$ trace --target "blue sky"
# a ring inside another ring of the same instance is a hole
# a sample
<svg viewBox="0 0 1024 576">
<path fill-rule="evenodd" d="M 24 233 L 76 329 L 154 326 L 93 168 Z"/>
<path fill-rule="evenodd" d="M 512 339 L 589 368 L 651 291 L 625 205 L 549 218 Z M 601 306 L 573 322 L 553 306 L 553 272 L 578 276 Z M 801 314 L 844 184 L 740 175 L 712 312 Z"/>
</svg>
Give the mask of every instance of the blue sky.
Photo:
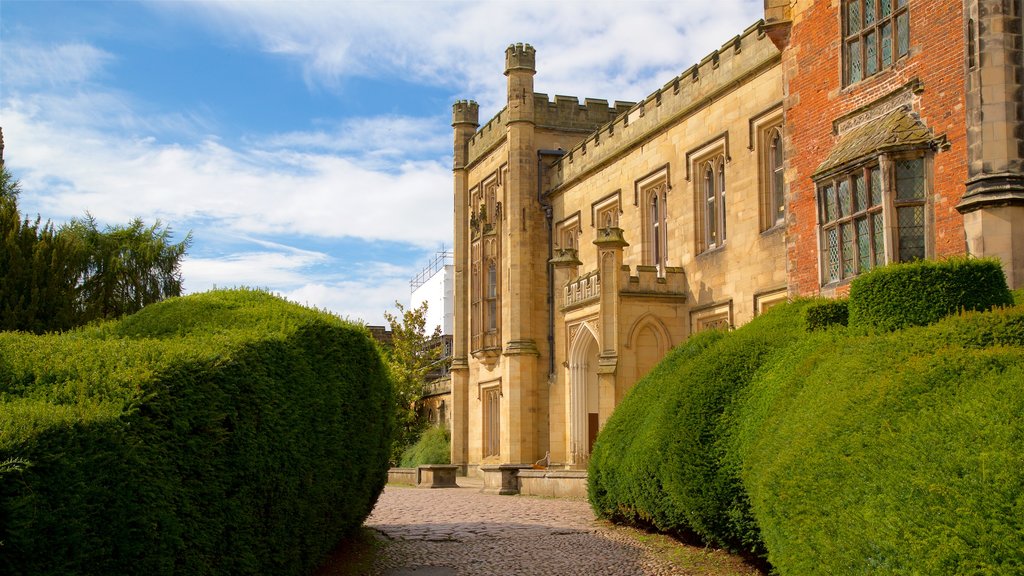
<svg viewBox="0 0 1024 576">
<path fill-rule="evenodd" d="M 186 293 L 236 285 L 267 288 L 297 302 L 325 308 L 348 318 L 379 325 L 395 301 L 409 302 L 409 281 L 439 248 L 452 246 L 451 104 L 458 99 L 477 99 L 484 122 L 500 110 L 504 99 L 504 47 L 525 41 L 537 47 L 536 91 L 613 100 L 640 100 L 762 16 L 762 0 L 730 0 L 505 2 L 379 1 L 259 2 L 249 1 L 71 2 L 0 0 L 0 125 L 4 133 L 6 165 L 22 183 L 22 212 L 61 222 L 90 213 L 102 223 L 124 223 L 136 216 L 170 225 L 179 239 L 191 230 L 194 242 L 182 266 Z"/>
</svg>

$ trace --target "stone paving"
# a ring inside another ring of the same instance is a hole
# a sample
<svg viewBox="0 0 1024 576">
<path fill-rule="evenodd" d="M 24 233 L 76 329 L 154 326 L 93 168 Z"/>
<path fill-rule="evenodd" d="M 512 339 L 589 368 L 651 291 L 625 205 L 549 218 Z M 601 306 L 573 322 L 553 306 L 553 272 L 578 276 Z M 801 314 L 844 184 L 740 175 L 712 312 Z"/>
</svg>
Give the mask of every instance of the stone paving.
<svg viewBox="0 0 1024 576">
<path fill-rule="evenodd" d="M 427 489 L 387 486 L 366 524 L 388 540 L 375 559 L 372 573 L 388 576 L 454 576 L 487 574 L 570 575 L 668 575 L 681 573 L 628 535 L 596 520 L 587 502 L 579 500 L 555 499 L 484 494 L 479 491 L 479 486 L 460 478 L 465 487 L 445 489 Z"/>
</svg>

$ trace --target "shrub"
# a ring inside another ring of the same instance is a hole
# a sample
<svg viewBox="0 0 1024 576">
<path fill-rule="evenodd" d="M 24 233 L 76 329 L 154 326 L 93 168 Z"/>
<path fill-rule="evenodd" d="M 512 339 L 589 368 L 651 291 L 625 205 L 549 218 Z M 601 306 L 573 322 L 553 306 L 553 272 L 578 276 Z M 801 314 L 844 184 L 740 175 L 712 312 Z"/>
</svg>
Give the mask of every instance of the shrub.
<svg viewBox="0 0 1024 576">
<path fill-rule="evenodd" d="M 13 575 L 88 574 L 309 574 L 342 536 L 363 523 L 385 483 L 392 424 L 390 420 L 391 390 L 383 363 L 365 329 L 256 291 L 217 291 L 154 304 L 121 321 L 55 335 L 0 334 L 0 462 L 17 462 L 17 470 L 4 470 L 0 490 L 0 572 Z"/>
<path fill-rule="evenodd" d="M 881 335 L 850 335 L 839 331 L 808 335 L 760 372 L 740 399 L 735 452 L 742 463 L 742 477 L 773 566 L 779 574 L 1014 574 L 1024 571 L 1024 438 L 1019 424 L 1024 405 L 1024 310 L 1018 308 L 948 318 L 938 324 Z"/>
<path fill-rule="evenodd" d="M 418 440 L 401 454 L 401 467 L 414 467 L 429 464 L 449 464 L 451 451 L 449 432 L 444 426 L 436 426 L 426 429 Z"/>
<path fill-rule="evenodd" d="M 848 323 L 848 301 L 844 299 L 840 300 L 823 299 L 814 302 L 806 307 L 804 311 L 805 317 L 805 326 L 807 331 L 813 331 L 822 330 L 835 325 L 846 326 Z"/>
<path fill-rule="evenodd" d="M 911 326 L 931 324 L 944 317 L 962 310 L 987 310 L 995 306 L 1006 306 L 1014 304 L 1001 267 L 996 259 L 979 259 L 962 257 L 939 261 L 925 260 L 879 267 L 856 278 L 851 282 L 849 297 L 849 321 L 851 326 L 867 326 L 889 331 Z"/>
<path fill-rule="evenodd" d="M 622 522 L 643 525 L 678 534 L 694 534 L 707 543 L 760 552 L 760 538 L 740 480 L 737 460 L 728 454 L 734 423 L 731 407 L 734 399 L 772 355 L 790 345 L 804 331 L 802 310 L 807 301 L 778 306 L 736 332 L 696 335 L 674 351 L 624 398 L 597 439 L 591 459 L 588 490 L 592 507 L 599 516 Z"/>
</svg>

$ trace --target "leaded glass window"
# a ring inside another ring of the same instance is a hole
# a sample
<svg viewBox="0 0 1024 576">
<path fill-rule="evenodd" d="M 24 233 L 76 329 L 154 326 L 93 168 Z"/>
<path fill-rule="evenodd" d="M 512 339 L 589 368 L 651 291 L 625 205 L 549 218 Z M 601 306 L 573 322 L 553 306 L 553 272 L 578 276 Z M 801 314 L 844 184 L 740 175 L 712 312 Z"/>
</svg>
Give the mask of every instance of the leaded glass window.
<svg viewBox="0 0 1024 576">
<path fill-rule="evenodd" d="M 827 284 L 839 282 L 886 263 L 890 258 L 894 261 L 910 261 L 926 257 L 928 243 L 926 215 L 927 199 L 926 158 L 914 157 L 895 158 L 892 162 L 861 167 L 818 183 L 818 200 L 823 259 L 822 279 Z"/>
<path fill-rule="evenodd" d="M 846 85 L 857 83 L 891 66 L 900 58 L 908 54 L 910 46 L 910 22 L 908 0 L 897 0 L 894 5 L 893 0 L 844 0 L 844 31 L 843 78 Z"/>
</svg>

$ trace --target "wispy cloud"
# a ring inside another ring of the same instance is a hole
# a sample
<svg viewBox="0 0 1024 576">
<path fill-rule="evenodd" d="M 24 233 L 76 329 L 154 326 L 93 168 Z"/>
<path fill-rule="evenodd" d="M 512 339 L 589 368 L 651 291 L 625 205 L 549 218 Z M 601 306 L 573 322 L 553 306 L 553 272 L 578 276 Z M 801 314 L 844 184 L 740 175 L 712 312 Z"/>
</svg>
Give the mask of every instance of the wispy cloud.
<svg viewBox="0 0 1024 576">
<path fill-rule="evenodd" d="M 347 77 L 399 74 L 416 81 L 454 88 L 460 97 L 475 97 L 486 109 L 496 111 L 503 103 L 503 49 L 512 42 L 529 42 L 539 50 L 537 89 L 551 93 L 637 100 L 690 65 L 761 16 L 762 3 L 758 0 L 720 0 L 712 3 L 648 1 L 544 2 L 535 1 L 323 2 L 262 3 L 217 1 L 155 4 L 156 9 L 190 12 L 220 33 L 257 44 L 262 50 L 298 61 L 310 85 L 336 86 Z"/>
<path fill-rule="evenodd" d="M 60 88 L 93 80 L 111 62 L 115 60 L 115 56 L 90 44 L 82 43 L 73 43 L 45 46 L 5 42 L 4 48 L 0 53 L 0 65 L 3 69 L 3 80 L 9 89 L 32 87 Z"/>
</svg>

